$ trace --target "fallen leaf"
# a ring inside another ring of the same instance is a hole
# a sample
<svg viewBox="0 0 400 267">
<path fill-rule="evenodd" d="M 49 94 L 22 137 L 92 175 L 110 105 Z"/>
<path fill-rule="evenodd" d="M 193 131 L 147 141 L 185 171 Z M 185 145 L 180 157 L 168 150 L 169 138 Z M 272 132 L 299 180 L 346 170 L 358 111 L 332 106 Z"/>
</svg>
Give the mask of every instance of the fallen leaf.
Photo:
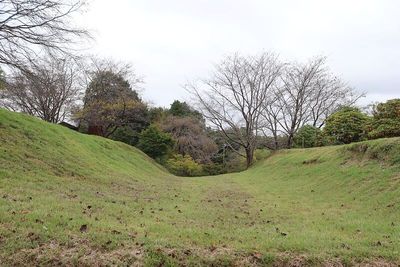
<svg viewBox="0 0 400 267">
<path fill-rule="evenodd" d="M 257 260 L 261 260 L 262 258 L 262 254 L 258 252 L 254 252 L 256 253 L 253 253 L 253 257 L 257 259 Z"/>
<path fill-rule="evenodd" d="M 83 224 L 82 226 L 81 224 L 80 231 L 81 232 L 87 232 L 88 228 L 89 227 L 85 224 Z"/>
</svg>

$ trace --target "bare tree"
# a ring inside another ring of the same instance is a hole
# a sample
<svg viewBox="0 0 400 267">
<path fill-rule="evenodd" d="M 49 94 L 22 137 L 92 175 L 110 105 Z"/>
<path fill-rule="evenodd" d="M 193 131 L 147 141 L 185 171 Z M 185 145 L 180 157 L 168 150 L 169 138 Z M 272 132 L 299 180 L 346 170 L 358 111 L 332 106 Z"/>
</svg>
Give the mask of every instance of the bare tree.
<svg viewBox="0 0 400 267">
<path fill-rule="evenodd" d="M 63 120 L 70 115 L 71 111 L 74 107 L 79 96 L 80 89 L 75 82 L 78 72 L 74 61 L 66 59 L 57 59 L 52 57 L 48 57 L 39 62 L 30 64 L 29 69 L 25 68 L 23 70 L 15 69 L 9 77 L 7 77 L 4 89 L 0 91 L 0 105 L 14 111 L 21 111 L 31 115 L 39 117 L 47 122 L 57 123 Z"/>
<path fill-rule="evenodd" d="M 279 98 L 275 88 L 269 95 L 266 100 L 263 106 L 263 111 L 261 114 L 262 118 L 260 126 L 262 132 L 264 136 L 268 136 L 272 133 L 273 143 L 273 149 L 275 150 L 279 149 L 279 140 L 278 142 L 279 135 L 282 131 L 279 122 L 282 116 L 282 106 L 278 102 Z"/>
<path fill-rule="evenodd" d="M 76 37 L 88 37 L 88 31 L 73 26 L 71 19 L 72 15 L 78 11 L 84 5 L 84 1 L 76 0 L 0 0 L 0 64 L 20 68 L 24 67 L 28 61 L 35 59 L 44 50 L 50 51 L 54 54 L 55 53 L 69 54 L 73 45 L 77 41 Z"/>
<path fill-rule="evenodd" d="M 279 77 L 282 66 L 274 54 L 263 53 L 257 56 L 244 57 L 237 54 L 227 57 L 217 66 L 211 78 L 203 81 L 200 86 L 191 85 L 189 89 L 193 94 L 199 110 L 201 111 L 208 122 L 219 130 L 226 142 L 232 148 L 237 147 L 242 148 L 234 151 L 246 158 L 247 167 L 252 166 L 257 139 L 260 128 L 260 117 L 263 111 L 265 101 L 273 85 Z"/>
<path fill-rule="evenodd" d="M 4 87 L 5 85 L 5 73 L 0 67 L 0 93 L 1 91 Z"/>
<path fill-rule="evenodd" d="M 111 58 L 103 58 L 93 55 L 87 55 L 84 59 L 78 61 L 82 70 L 83 75 L 80 77 L 79 82 L 81 87 L 87 88 L 97 79 L 99 74 L 104 73 L 112 73 L 123 78 L 131 86 L 134 91 L 139 92 L 143 89 L 141 85 L 145 82 L 144 81 L 142 76 L 137 75 L 136 71 L 133 67 L 132 64 L 121 61 L 115 60 Z"/>
<path fill-rule="evenodd" d="M 315 127 L 320 128 L 324 125 L 326 118 L 343 106 L 351 106 L 355 104 L 357 100 L 364 96 L 364 93 L 359 93 L 345 83 L 337 77 L 332 75 L 329 71 L 325 70 L 318 78 L 315 83 L 312 89 L 313 90 L 311 99 L 310 110 L 310 124 Z"/>
<path fill-rule="evenodd" d="M 276 91 L 277 103 L 280 106 L 282 114 L 279 124 L 285 132 L 288 138 L 287 143 L 288 147 L 292 147 L 293 138 L 298 129 L 306 123 L 310 118 L 310 107 L 313 94 L 313 90 L 315 83 L 319 76 L 323 71 L 323 69 L 325 58 L 316 58 L 305 64 L 294 63 L 287 66 L 282 77 L 282 85 L 281 89 Z"/>
<path fill-rule="evenodd" d="M 306 124 L 310 124 L 315 127 L 321 128 L 324 124 L 326 118 L 342 106 L 346 106 L 353 105 L 363 94 L 358 93 L 337 77 L 333 75 L 326 66 L 326 57 L 315 57 L 304 64 L 294 63 L 286 64 L 279 83 L 273 93 L 269 95 L 264 104 L 263 121 L 263 130 L 273 134 L 276 149 L 278 145 L 278 133 L 283 132 L 287 138 L 287 147 L 292 147 L 293 138 L 298 129 Z"/>
</svg>

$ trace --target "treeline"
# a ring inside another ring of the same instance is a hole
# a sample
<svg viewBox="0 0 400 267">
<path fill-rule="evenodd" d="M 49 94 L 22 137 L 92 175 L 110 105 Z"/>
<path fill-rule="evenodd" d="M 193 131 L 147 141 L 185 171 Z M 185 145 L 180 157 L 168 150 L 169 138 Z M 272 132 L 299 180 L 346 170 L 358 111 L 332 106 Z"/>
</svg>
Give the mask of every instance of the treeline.
<svg viewBox="0 0 400 267">
<path fill-rule="evenodd" d="M 348 143 L 375 138 L 400 136 L 400 100 L 396 99 L 373 105 L 369 114 L 354 106 L 355 102 L 361 95 L 330 73 L 323 58 L 313 59 L 304 64 L 294 63 L 281 63 L 271 53 L 253 57 L 229 56 L 219 65 L 211 78 L 200 82 L 202 86 L 191 84 L 189 88 L 194 96 L 193 105 L 175 100 L 169 108 L 153 107 L 143 101 L 139 93 L 142 81 L 129 65 L 93 58 L 86 61 L 62 60 L 49 56 L 22 69 L 16 69 L 1 78 L 0 106 L 34 115 L 52 123 L 59 123 L 67 119 L 74 122 L 79 131 L 123 142 L 137 147 L 175 174 L 185 176 L 211 175 L 242 170 L 250 166 L 255 159 L 266 155 L 265 149 L 272 150 L 297 147 L 310 147 Z"/>
<path fill-rule="evenodd" d="M 230 150 L 223 147 L 223 141 L 218 138 L 218 133 L 207 126 L 203 115 L 185 102 L 174 101 L 169 108 L 153 107 L 144 102 L 140 97 L 138 92 L 141 82 L 128 66 L 108 61 L 94 60 L 92 64 L 92 70 L 88 71 L 86 79 L 87 84 L 83 99 L 82 105 L 72 111 L 72 117 L 79 126 L 79 131 L 90 134 L 98 135 L 135 146 L 164 166 L 174 174 L 185 176 L 211 175 L 243 169 L 242 159 Z"/>
<path fill-rule="evenodd" d="M 191 176 L 220 174 L 229 171 L 238 171 L 243 168 L 242 159 L 224 146 L 217 133 L 206 126 L 206 122 L 202 114 L 184 102 L 174 101 L 169 108 L 152 107 L 141 98 L 139 93 L 141 89 L 142 81 L 129 64 L 124 64 L 110 60 L 105 60 L 97 58 L 88 58 L 78 61 L 74 59 L 66 60 L 48 55 L 40 60 L 33 62 L 21 69 L 17 68 L 7 73 L 1 72 L 0 106 L 10 110 L 22 112 L 35 116 L 52 123 L 61 123 L 81 132 L 100 136 L 129 144 L 139 148 L 177 175 Z"/>
<path fill-rule="evenodd" d="M 245 56 L 234 54 L 225 58 L 216 66 L 210 77 L 187 85 L 187 89 L 193 94 L 195 104 L 210 124 L 221 133 L 227 145 L 246 158 L 247 167 L 253 164 L 255 150 L 263 145 L 273 150 L 285 148 L 312 146 L 346 143 L 373 138 L 399 135 L 396 129 L 399 119 L 399 108 L 397 100 L 375 106 L 372 119 L 355 107 L 357 100 L 365 95 L 352 88 L 329 70 L 326 64 L 326 57 L 316 57 L 304 62 L 283 62 L 274 53 L 262 53 L 254 56 Z M 385 111 L 383 116 L 381 110 L 393 109 L 392 113 Z"/>
<path fill-rule="evenodd" d="M 311 125 L 317 128 L 322 128 L 328 116 L 343 106 L 352 106 L 362 95 L 348 85 L 332 73 L 326 65 L 326 57 L 317 57 L 303 63 L 281 61 L 278 56 L 272 53 L 262 53 L 257 55 L 245 56 L 234 54 L 223 59 L 215 68 L 210 77 L 188 85 L 187 89 L 194 95 L 195 104 L 209 122 L 222 133 L 227 144 L 245 157 L 248 166 L 253 165 L 255 149 L 259 146 L 261 137 L 271 137 L 270 149 L 290 148 L 293 146 L 294 136 L 303 125 Z M 285 144 L 281 144 L 284 138 Z"/>
<path fill-rule="evenodd" d="M 326 120 L 325 125 L 322 129 L 309 125 L 305 125 L 298 130 L 294 137 L 294 147 L 303 148 L 331 145 L 345 144 L 373 139 L 400 136 L 400 99 L 393 99 L 385 102 L 372 105 L 371 114 L 364 112 L 359 108 L 355 107 L 342 107 L 331 115 Z"/>
</svg>

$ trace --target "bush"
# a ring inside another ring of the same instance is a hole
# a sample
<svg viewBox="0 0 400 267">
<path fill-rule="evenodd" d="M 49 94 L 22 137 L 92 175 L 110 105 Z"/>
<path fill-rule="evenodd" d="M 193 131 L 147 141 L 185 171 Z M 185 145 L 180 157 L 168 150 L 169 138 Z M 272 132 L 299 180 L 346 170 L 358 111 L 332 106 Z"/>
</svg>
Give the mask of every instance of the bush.
<svg viewBox="0 0 400 267">
<path fill-rule="evenodd" d="M 388 137 L 395 137 L 400 136 L 400 119 L 396 120 L 397 119 L 392 119 L 389 118 L 385 119 L 379 119 L 375 120 L 375 118 L 370 125 L 370 131 L 367 136 L 371 139 L 383 138 Z"/>
<path fill-rule="evenodd" d="M 295 135 L 294 138 L 294 146 L 300 148 L 307 148 L 319 146 L 322 146 L 323 141 L 322 140 L 322 134 L 320 129 L 316 127 L 310 125 L 306 125 L 302 127 L 301 127 Z"/>
<path fill-rule="evenodd" d="M 202 166 L 194 161 L 189 155 L 182 156 L 181 154 L 175 154 L 174 156 L 167 160 L 165 164 L 167 169 L 173 173 L 174 174 L 180 176 L 198 176 L 202 174 Z"/>
<path fill-rule="evenodd" d="M 202 175 L 207 176 L 217 175 L 227 173 L 227 171 L 223 164 L 217 163 L 209 163 L 207 164 L 203 164 L 202 167 Z"/>
<path fill-rule="evenodd" d="M 348 107 L 344 107 L 327 118 L 326 123 L 324 130 L 324 133 L 328 139 L 332 139 L 335 144 L 346 144 L 363 140 L 365 140 L 366 136 L 366 125 L 370 119 L 357 108 Z"/>
<path fill-rule="evenodd" d="M 120 127 L 115 130 L 115 132 L 110 135 L 109 138 L 113 140 L 123 142 L 130 145 L 134 146 L 137 145 L 139 137 L 139 135 L 138 131 L 135 130 L 130 127 L 126 126 L 122 127 Z"/>
<path fill-rule="evenodd" d="M 160 161 L 162 161 L 164 157 L 168 155 L 174 145 L 174 141 L 170 134 L 162 132 L 159 128 L 154 125 L 151 125 L 145 130 L 141 133 L 139 137 L 139 141 L 137 147 L 145 153 L 151 157 Z"/>
<path fill-rule="evenodd" d="M 254 153 L 255 162 L 256 161 L 260 161 L 266 159 L 270 156 L 271 156 L 271 150 L 267 149 L 256 149 Z"/>
<path fill-rule="evenodd" d="M 400 136 L 400 99 L 393 99 L 388 101 L 385 103 L 381 103 L 375 106 L 373 115 L 374 115 L 369 127 L 370 129 L 368 136 L 371 139 Z"/>
</svg>

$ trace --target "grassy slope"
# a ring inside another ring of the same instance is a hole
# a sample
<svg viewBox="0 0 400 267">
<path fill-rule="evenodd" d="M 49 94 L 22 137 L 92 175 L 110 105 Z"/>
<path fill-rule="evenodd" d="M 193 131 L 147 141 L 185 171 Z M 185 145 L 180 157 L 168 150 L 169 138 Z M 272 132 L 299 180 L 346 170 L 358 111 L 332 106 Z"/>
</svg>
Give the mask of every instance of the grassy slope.
<svg viewBox="0 0 400 267">
<path fill-rule="evenodd" d="M 341 262 L 400 262 L 400 139 L 385 139 L 347 146 L 285 151 L 279 152 L 245 172 L 212 177 L 186 178 L 175 177 L 167 173 L 136 149 L 121 143 L 77 133 L 63 127 L 49 124 L 28 116 L 0 110 L 0 265 L 35 263 L 44 264 L 118 264 L 125 263 L 154 265 L 158 262 L 177 264 L 232 264 L 241 265 L 284 264 L 292 261 L 310 264 Z"/>
</svg>

